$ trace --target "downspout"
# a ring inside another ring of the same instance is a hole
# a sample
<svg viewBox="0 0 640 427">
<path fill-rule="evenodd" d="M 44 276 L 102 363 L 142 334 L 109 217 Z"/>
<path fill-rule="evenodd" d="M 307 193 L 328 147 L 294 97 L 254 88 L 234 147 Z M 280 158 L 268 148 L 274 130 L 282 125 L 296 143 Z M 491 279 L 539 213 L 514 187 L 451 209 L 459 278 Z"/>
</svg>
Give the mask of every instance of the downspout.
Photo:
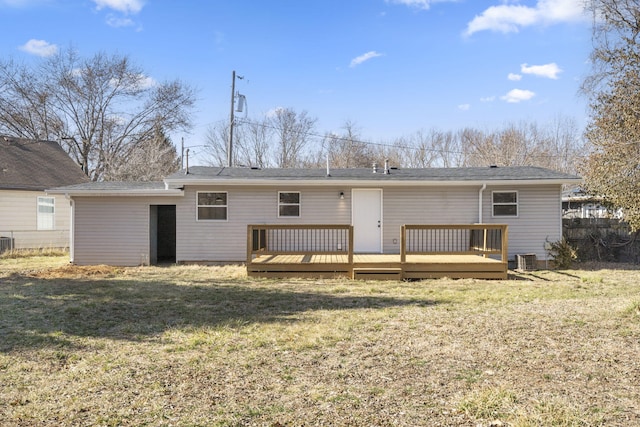
<svg viewBox="0 0 640 427">
<path fill-rule="evenodd" d="M 70 203 L 70 222 L 69 239 L 69 243 L 70 263 L 73 264 L 74 262 L 74 255 L 75 249 L 74 251 L 75 246 L 74 242 L 75 232 L 75 220 L 74 222 L 75 214 L 75 202 L 68 193 L 65 193 L 65 197 Z"/>
<path fill-rule="evenodd" d="M 483 183 L 483 184 L 479 191 L 479 195 L 478 204 L 479 214 L 478 219 L 479 217 L 478 223 L 481 224 L 483 223 L 483 193 L 486 188 L 486 183 Z"/>
</svg>

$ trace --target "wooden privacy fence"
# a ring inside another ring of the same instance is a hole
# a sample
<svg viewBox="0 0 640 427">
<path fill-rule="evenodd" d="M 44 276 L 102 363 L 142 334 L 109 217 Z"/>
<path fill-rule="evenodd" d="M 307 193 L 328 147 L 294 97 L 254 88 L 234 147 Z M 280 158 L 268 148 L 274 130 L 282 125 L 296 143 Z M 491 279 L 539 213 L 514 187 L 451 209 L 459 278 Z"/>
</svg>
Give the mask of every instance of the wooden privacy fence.
<svg viewBox="0 0 640 427">
<path fill-rule="evenodd" d="M 407 262 L 407 255 L 480 255 L 486 257 L 493 255 L 501 255 L 501 261 L 505 263 L 508 261 L 508 226 L 500 224 L 466 224 L 464 225 L 402 225 L 401 230 L 401 263 Z"/>
</svg>

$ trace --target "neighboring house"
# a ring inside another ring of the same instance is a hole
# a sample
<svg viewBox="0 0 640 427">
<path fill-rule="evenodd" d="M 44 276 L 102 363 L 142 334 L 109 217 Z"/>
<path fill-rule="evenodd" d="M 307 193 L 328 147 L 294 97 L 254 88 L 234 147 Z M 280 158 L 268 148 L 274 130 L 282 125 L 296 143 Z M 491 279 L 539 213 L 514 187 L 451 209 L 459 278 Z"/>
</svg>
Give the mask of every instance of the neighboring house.
<svg viewBox="0 0 640 427">
<path fill-rule="evenodd" d="M 609 209 L 602 204 L 602 198 L 588 194 L 579 188 L 573 188 L 562 193 L 562 200 L 563 218 L 569 219 L 578 218 L 584 219 L 613 218 L 620 219 L 623 217 L 621 209 L 613 210 Z"/>
<path fill-rule="evenodd" d="M 70 202 L 62 195 L 48 195 L 43 191 L 47 188 L 88 182 L 87 178 L 80 168 L 56 142 L 48 141 L 40 141 L 0 136 L 0 239 L 0 251 L 11 247 L 19 249 L 26 248 L 69 247 L 70 211 Z"/>
<path fill-rule="evenodd" d="M 73 212 L 71 261 L 78 264 L 140 265 L 164 260 L 175 262 L 244 262 L 247 258 L 248 224 L 337 224 L 354 225 L 354 252 L 396 254 L 400 251 L 400 229 L 403 224 L 507 224 L 509 257 L 513 260 L 516 254 L 536 254 L 539 260 L 547 260 L 546 243 L 560 240 L 562 236 L 561 188 L 563 184 L 579 184 L 580 177 L 535 167 L 437 168 L 415 169 L 388 168 L 382 169 L 273 169 L 192 167 L 188 173 L 181 171 L 166 178 L 163 183 L 89 183 L 49 190 L 48 194 L 65 195 L 71 199 Z"/>
</svg>

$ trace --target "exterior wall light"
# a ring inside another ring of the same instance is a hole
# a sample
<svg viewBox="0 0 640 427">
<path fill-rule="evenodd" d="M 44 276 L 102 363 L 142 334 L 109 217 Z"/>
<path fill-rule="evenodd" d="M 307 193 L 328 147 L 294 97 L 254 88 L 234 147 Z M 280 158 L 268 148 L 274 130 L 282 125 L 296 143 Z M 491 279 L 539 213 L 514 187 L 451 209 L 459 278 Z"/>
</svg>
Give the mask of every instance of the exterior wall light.
<svg viewBox="0 0 640 427">
<path fill-rule="evenodd" d="M 344 192 L 341 191 L 339 194 L 339 198 L 342 200 L 344 200 Z"/>
</svg>

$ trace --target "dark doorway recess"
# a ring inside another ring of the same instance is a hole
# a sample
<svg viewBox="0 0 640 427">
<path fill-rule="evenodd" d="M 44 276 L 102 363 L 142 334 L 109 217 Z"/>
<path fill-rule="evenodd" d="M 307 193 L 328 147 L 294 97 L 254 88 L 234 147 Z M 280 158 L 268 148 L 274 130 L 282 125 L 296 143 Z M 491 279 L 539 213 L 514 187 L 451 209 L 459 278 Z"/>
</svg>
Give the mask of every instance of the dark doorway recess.
<svg viewBox="0 0 640 427">
<path fill-rule="evenodd" d="M 150 205 L 150 264 L 167 263 L 176 263 L 176 205 Z"/>
</svg>

